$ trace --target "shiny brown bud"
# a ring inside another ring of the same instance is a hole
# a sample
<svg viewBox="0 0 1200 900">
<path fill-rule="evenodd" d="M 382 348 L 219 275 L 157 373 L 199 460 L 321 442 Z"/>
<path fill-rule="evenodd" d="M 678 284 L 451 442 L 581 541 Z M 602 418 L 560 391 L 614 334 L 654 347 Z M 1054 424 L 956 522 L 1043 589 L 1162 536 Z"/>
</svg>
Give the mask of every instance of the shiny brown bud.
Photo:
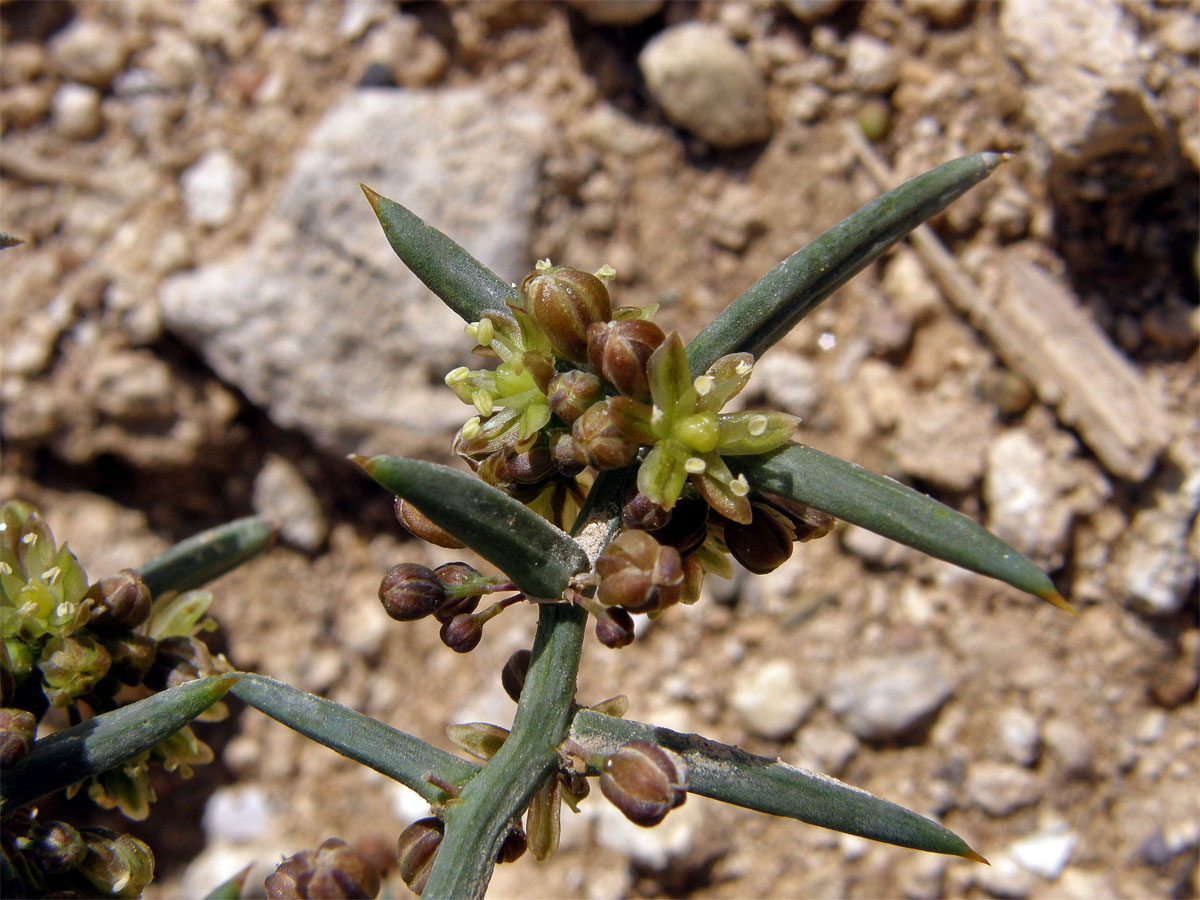
<svg viewBox="0 0 1200 900">
<path fill-rule="evenodd" d="M 270 900 L 283 900 L 327 898 L 334 900 L 371 900 L 378 895 L 381 887 L 381 879 L 378 869 L 362 855 L 337 838 L 329 838 L 315 851 L 304 851 L 284 860 L 264 882 Z"/>
<path fill-rule="evenodd" d="M 50 821 L 35 825 L 29 836 L 32 853 L 40 869 L 49 874 L 59 874 L 67 872 L 77 867 L 87 854 L 87 847 L 82 835 L 72 826 L 62 821 Z"/>
<path fill-rule="evenodd" d="M 555 350 L 559 355 L 576 362 L 585 362 L 587 358 L 589 325 L 611 319 L 612 307 L 608 291 L 603 281 L 589 273 L 565 267 L 554 267 L 531 273 L 522 281 L 521 290 L 526 302 L 526 308 L 545 332 Z"/>
<path fill-rule="evenodd" d="M 619 606 L 614 606 L 606 609 L 603 614 L 597 617 L 595 625 L 595 633 L 599 641 L 609 648 L 618 649 L 632 643 L 635 637 L 634 624 L 631 616 L 627 610 Z"/>
<path fill-rule="evenodd" d="M 31 749 L 36 737 L 37 721 L 34 715 L 26 710 L 15 708 L 0 708 L 0 769 L 10 768 L 26 756 Z"/>
<path fill-rule="evenodd" d="M 796 542 L 806 542 L 818 539 L 830 533 L 836 524 L 836 519 L 830 515 L 800 502 L 774 494 L 764 493 L 761 500 L 787 517 L 794 531 Z"/>
<path fill-rule="evenodd" d="M 607 403 L 601 401 L 589 408 L 573 425 L 572 436 L 577 446 L 586 456 L 590 464 L 601 470 L 622 468 L 635 462 L 640 446 L 625 437 L 613 421 Z"/>
<path fill-rule="evenodd" d="M 521 694 L 531 661 L 531 650 L 521 649 L 512 654 L 502 669 L 501 678 L 503 688 L 514 702 L 518 702 Z"/>
<path fill-rule="evenodd" d="M 497 856 L 497 864 L 513 863 L 526 853 L 528 844 L 525 832 L 519 827 L 513 827 L 506 835 Z"/>
<path fill-rule="evenodd" d="M 110 673 L 125 685 L 134 686 L 141 683 L 154 663 L 157 655 L 157 645 L 155 639 L 136 633 L 131 633 L 104 640 L 104 644 L 111 657 Z"/>
<path fill-rule="evenodd" d="M 648 497 L 640 492 L 633 490 L 622 505 L 621 514 L 624 527 L 630 530 L 641 530 L 653 532 L 663 528 L 669 523 L 672 517 L 672 512 L 661 507 Z"/>
<path fill-rule="evenodd" d="M 678 551 L 681 557 L 690 554 L 703 543 L 707 536 L 711 507 L 702 499 L 694 497 L 684 497 L 675 504 L 669 523 L 654 531 L 654 538 L 663 545 L 673 547 Z"/>
<path fill-rule="evenodd" d="M 442 642 L 448 647 L 458 653 L 467 653 L 474 649 L 479 643 L 482 637 L 483 627 L 476 616 L 468 614 L 458 614 L 442 625 L 439 636 Z"/>
<path fill-rule="evenodd" d="M 543 482 L 551 475 L 553 467 L 549 447 L 542 443 L 538 443 L 528 450 L 520 453 L 510 453 L 504 457 L 505 481 L 520 485 L 531 485 Z"/>
<path fill-rule="evenodd" d="M 465 545 L 429 519 L 414 506 L 404 499 L 397 496 L 394 507 L 396 518 L 402 526 L 417 538 L 448 549 L 462 549 Z"/>
<path fill-rule="evenodd" d="M 103 578 L 90 586 L 85 596 L 94 602 L 87 625 L 98 634 L 111 634 L 130 630 L 143 623 L 149 615 L 152 601 L 150 591 L 142 581 L 139 573 L 131 569 L 125 569 L 116 575 Z"/>
<path fill-rule="evenodd" d="M 724 539 L 731 554 L 736 561 L 753 574 L 766 574 L 773 571 L 789 559 L 792 553 L 795 534 L 789 521 L 782 513 L 762 503 L 751 502 L 752 519 L 747 525 L 727 520 L 724 529 Z"/>
<path fill-rule="evenodd" d="M 434 571 L 418 564 L 404 563 L 394 567 L 384 576 L 379 589 L 379 598 L 387 614 L 398 621 L 414 621 L 434 613 L 444 605 L 447 599 L 445 588 Z"/>
<path fill-rule="evenodd" d="M 688 775 L 686 763 L 674 752 L 644 740 L 634 740 L 625 744 L 604 760 L 600 778 L 601 791 L 624 815 L 636 824 L 647 827 L 658 824 L 670 810 L 685 803 Z"/>
<path fill-rule="evenodd" d="M 559 474 L 569 478 L 576 476 L 584 470 L 588 464 L 587 456 L 577 444 L 570 432 L 561 432 L 550 439 L 551 456 L 555 469 Z"/>
<path fill-rule="evenodd" d="M 156 690 L 161 690 L 228 670 L 216 663 L 205 644 L 197 638 L 189 636 L 176 636 L 159 640 L 155 646 L 155 659 L 150 669 L 144 676 L 144 684 Z"/>
<path fill-rule="evenodd" d="M 457 615 L 474 612 L 481 599 L 482 594 L 473 594 L 460 597 L 451 596 L 451 589 L 457 586 L 471 583 L 482 577 L 478 571 L 466 563 L 461 561 L 442 564 L 434 570 L 435 575 L 447 590 L 447 599 L 443 606 L 433 612 L 433 617 L 444 624 Z"/>
<path fill-rule="evenodd" d="M 426 817 L 413 822 L 399 836 L 397 848 L 400 877 L 411 891 L 418 895 L 422 893 L 444 834 L 444 825 L 441 820 L 435 817 Z"/>
<path fill-rule="evenodd" d="M 587 357 L 592 369 L 606 382 L 621 394 L 646 402 L 651 400 L 646 371 L 646 363 L 655 350 L 665 341 L 665 334 L 659 326 L 646 319 L 626 319 L 594 324 L 588 328 Z"/>
<path fill-rule="evenodd" d="M 590 406 L 604 398 L 605 392 L 600 379 L 594 374 L 578 370 L 572 370 L 554 375 L 549 383 L 547 393 L 548 402 L 552 412 L 569 425 L 582 415 Z"/>
<path fill-rule="evenodd" d="M 633 530 L 623 532 L 606 547 L 597 560 L 595 570 L 601 579 L 596 598 L 602 605 L 623 607 L 631 612 L 652 612 L 664 609 L 681 600 L 685 580 L 680 554 L 673 548 L 661 546 L 651 535 L 643 531 Z"/>
</svg>

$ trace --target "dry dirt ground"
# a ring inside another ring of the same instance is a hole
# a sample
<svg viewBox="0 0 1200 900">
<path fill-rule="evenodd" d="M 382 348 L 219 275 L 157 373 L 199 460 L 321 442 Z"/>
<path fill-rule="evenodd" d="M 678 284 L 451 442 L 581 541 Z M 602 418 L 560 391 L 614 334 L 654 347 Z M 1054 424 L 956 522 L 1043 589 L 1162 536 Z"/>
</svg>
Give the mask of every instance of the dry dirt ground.
<svg viewBox="0 0 1200 900">
<path fill-rule="evenodd" d="M 849 782 L 938 818 L 998 863 L 994 870 L 878 845 L 692 798 L 662 834 L 628 836 L 603 815 L 572 823 L 551 863 L 523 860 L 496 872 L 494 897 L 688 897 L 1195 896 L 1200 835 L 1196 570 L 1157 616 L 1132 608 L 1126 578 L 1153 549 L 1127 537 L 1137 514 L 1184 493 L 1197 462 L 1196 169 L 1196 7 L 1129 3 L 1124 8 L 1143 42 L 1170 153 L 1142 160 L 1167 178 L 1148 195 L 1054 196 L 1022 106 L 1022 72 L 1005 54 L 994 3 L 849 3 L 812 22 L 775 3 L 675 2 L 633 26 L 598 25 L 561 3 L 363 3 L 367 24 L 349 34 L 338 29 L 351 7 L 333 3 L 2 2 L 0 228 L 27 241 L 0 255 L 4 428 L 0 495 L 34 500 L 94 577 L 134 563 L 197 530 L 252 511 L 253 483 L 270 453 L 292 462 L 314 491 L 329 537 L 312 553 L 282 546 L 215 584 L 218 643 L 234 663 L 324 694 L 448 748 L 447 723 L 512 716 L 496 676 L 509 653 L 532 640 L 532 611 L 510 610 L 466 657 L 444 650 L 431 627 L 387 621 L 374 596 L 382 572 L 400 560 L 443 560 L 396 529 L 387 501 L 344 461 L 323 453 L 301 433 L 280 428 L 160 324 L 155 288 L 167 273 L 221 259 L 245 242 L 287 175 L 292 156 L 323 113 L 381 60 L 403 88 L 475 87 L 536 102 L 554 124 L 537 201 L 536 253 L 589 268 L 608 261 L 622 274 L 622 304 L 663 303 L 661 318 L 687 336 L 779 259 L 877 193 L 845 141 L 844 123 L 866 109 L 888 121 L 874 149 L 905 177 L 975 149 L 1013 150 L 1013 160 L 934 223 L 947 247 L 969 262 L 1015 245 L 1049 268 L 1152 389 L 1169 422 L 1170 446 L 1144 480 L 1112 474 L 935 288 L 911 250 L 895 250 L 850 283 L 784 341 L 794 365 L 775 392 L 804 407 L 803 441 L 908 481 L 982 520 L 988 443 L 1002 433 L 1024 433 L 1071 477 L 1048 492 L 1055 517 L 1042 559 L 1082 613 L 1074 619 L 995 583 L 842 532 L 799 550 L 790 567 L 760 582 L 716 583 L 697 607 L 676 610 L 619 653 L 588 640 L 578 694 L 585 701 L 627 693 L 630 715 L 826 770 Z M 233 873 L 247 854 L 265 864 L 336 834 L 386 856 L 400 829 L 420 812 L 377 777 L 245 709 L 204 732 L 218 759 L 186 784 L 162 780 L 151 820 L 132 826 L 158 854 L 157 896 L 186 896 Z M 690 18 L 721 24 L 768 78 L 774 132 L 767 142 L 719 151 L 667 123 L 642 81 L 636 55 L 655 33 Z M 955 692 L 928 727 L 887 743 L 858 742 L 823 701 L 828 684 L 852 662 L 933 652 Z M 764 738 L 737 711 L 734 688 L 775 659 L 789 662 L 799 689 L 818 701 L 797 732 Z M 178 179 L 214 143 L 229 149 L 249 176 L 235 221 L 209 229 L 187 219 Z M 100 120 L 53 105 L 66 76 L 53 39 L 81 22 L 99 23 L 113 39 L 92 51 Z M 624 115 L 646 146 L 632 157 L 571 127 L 603 100 Z M 890 46 L 896 76 L 874 93 L 846 66 L 845 47 L 858 34 Z M 138 64 L 175 78 L 152 110 L 114 92 L 113 77 Z M 259 832 L 207 835 L 199 823 L 215 791 L 240 807 Z M 1034 834 L 1069 850 L 1067 862 L 1039 875 L 1013 862 L 1012 846 Z M 1182 550 L 1168 577 L 1195 565 L 1194 506 L 1182 513 Z M 926 421 L 983 423 L 948 440 L 927 435 Z M 390 58 L 371 34 L 398 20 L 403 38 Z M 258 92 L 273 77 L 286 89 Z M 80 802 L 70 815 L 97 817 Z"/>
</svg>

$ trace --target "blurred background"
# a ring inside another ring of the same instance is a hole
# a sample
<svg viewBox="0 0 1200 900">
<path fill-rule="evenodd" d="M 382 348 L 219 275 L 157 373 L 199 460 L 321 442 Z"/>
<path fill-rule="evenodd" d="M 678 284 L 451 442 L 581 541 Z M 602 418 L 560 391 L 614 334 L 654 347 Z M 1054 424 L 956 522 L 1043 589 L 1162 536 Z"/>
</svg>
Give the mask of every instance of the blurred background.
<svg viewBox="0 0 1200 900">
<path fill-rule="evenodd" d="M 1079 618 L 851 527 L 807 546 L 771 576 L 711 580 L 699 605 L 670 611 L 627 649 L 585 648 L 579 701 L 629 694 L 630 717 L 695 732 L 840 778 L 943 821 L 993 862 L 991 868 L 874 844 L 694 798 L 653 831 L 631 827 L 597 795 L 565 820 L 560 854 L 497 869 L 491 897 L 1079 897 L 1196 895 L 1200 831 L 1196 511 L 1200 506 L 1197 275 L 1200 21 L 1194 5 L 1110 0 L 678 2 L 381 2 L 44 2 L 5 0 L 0 9 L 0 229 L 26 242 L 0 253 L 0 496 L 34 501 L 94 578 L 140 562 L 196 530 L 257 511 L 283 522 L 281 546 L 214 585 L 217 644 L 234 663 L 338 700 L 449 749 L 447 723 L 512 720 L 498 674 L 509 653 L 532 642 L 533 610 L 510 610 L 465 657 L 442 648 L 432 623 L 395 624 L 378 607 L 378 579 L 398 561 L 437 563 L 462 555 L 408 541 L 383 494 L 343 458 L 347 452 L 394 452 L 450 463 L 449 438 L 468 415 L 440 379 L 471 358 L 460 324 L 393 257 L 358 183 L 405 204 L 515 283 L 542 257 L 588 270 L 612 264 L 617 305 L 663 304 L 657 320 L 687 338 L 777 262 L 889 186 L 966 152 L 1008 150 L 1012 159 L 933 222 L 933 238 L 893 248 L 803 322 L 759 363 L 744 398 L 803 416 L 800 440 L 916 486 L 989 526 L 1048 569 Z M 386 858 L 403 826 L 426 812 L 417 796 L 241 707 L 224 724 L 199 728 L 218 756 L 189 782 L 163 778 L 148 822 L 114 826 L 146 838 L 158 856 L 154 897 L 199 896 L 252 860 L 263 868 L 335 834 Z M 70 815 L 113 824 L 80 798 Z"/>
</svg>

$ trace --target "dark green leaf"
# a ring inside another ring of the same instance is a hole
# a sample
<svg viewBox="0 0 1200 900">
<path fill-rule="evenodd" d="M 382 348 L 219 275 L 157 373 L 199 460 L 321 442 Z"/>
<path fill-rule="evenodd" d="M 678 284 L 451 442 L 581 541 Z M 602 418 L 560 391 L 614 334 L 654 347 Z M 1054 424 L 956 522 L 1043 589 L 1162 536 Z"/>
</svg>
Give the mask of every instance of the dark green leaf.
<svg viewBox="0 0 1200 900">
<path fill-rule="evenodd" d="M 754 488 L 787 497 L 956 565 L 1002 581 L 1072 612 L 1047 576 L 1031 560 L 970 519 L 943 504 L 896 481 L 801 444 L 793 444 L 766 455 L 728 458 L 731 469 L 745 474 Z"/>
<path fill-rule="evenodd" d="M 394 456 L 379 456 L 372 458 L 352 457 L 387 490 L 411 502 L 428 518 L 496 566 L 528 597 L 544 599 L 556 599 L 566 587 L 570 577 L 587 568 L 587 557 L 575 541 L 519 502 L 471 474 L 436 464 Z"/>
<path fill-rule="evenodd" d="M 438 230 L 428 225 L 403 206 L 376 193 L 364 185 L 360 185 L 373 208 L 394 251 L 416 276 L 451 309 L 467 322 L 478 321 L 486 311 L 508 312 L 504 300 L 515 295 L 514 288 L 477 260 L 460 245 Z"/>
<path fill-rule="evenodd" d="M 202 532 L 175 545 L 140 568 L 142 579 L 155 599 L 168 590 L 183 592 L 199 587 L 235 568 L 273 545 L 278 529 L 275 523 L 260 517 L 246 517 Z"/>
<path fill-rule="evenodd" d="M 691 373 L 699 375 L 724 354 L 747 350 L 757 358 L 833 292 L 904 235 L 948 205 L 993 171 L 1004 157 L 996 153 L 980 153 L 950 161 L 911 180 L 866 205 L 781 262 L 728 307 L 689 344 L 687 350 Z"/>
<path fill-rule="evenodd" d="M 0 792 L 0 813 L 4 814 L 53 792 L 115 767 L 159 743 L 181 728 L 224 696 L 241 675 L 234 673 L 185 683 L 94 718 L 36 741 L 30 753 L 5 774 Z"/>
<path fill-rule="evenodd" d="M 347 707 L 262 675 L 248 674 L 233 688 L 233 694 L 270 717 L 344 756 L 369 767 L 405 785 L 432 803 L 442 799 L 442 790 L 425 780 L 426 773 L 433 773 L 450 782 L 462 781 L 478 771 L 477 765 L 432 746 L 424 741 Z"/>
<path fill-rule="evenodd" d="M 635 739 L 647 740 L 681 754 L 688 766 L 688 791 L 728 803 L 899 846 L 985 861 L 960 838 L 938 823 L 905 808 L 826 776 L 795 769 L 777 760 L 750 754 L 736 747 L 634 721 L 608 717 L 588 709 L 580 709 L 573 722 L 570 736 L 588 751 L 610 754 L 625 742 Z"/>
</svg>

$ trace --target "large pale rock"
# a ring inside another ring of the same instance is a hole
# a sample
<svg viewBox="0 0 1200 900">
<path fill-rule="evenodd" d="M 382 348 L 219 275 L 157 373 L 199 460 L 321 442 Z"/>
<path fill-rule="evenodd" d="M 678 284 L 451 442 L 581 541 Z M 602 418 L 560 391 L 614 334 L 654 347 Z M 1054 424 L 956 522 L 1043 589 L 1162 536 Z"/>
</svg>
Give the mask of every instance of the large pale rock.
<svg viewBox="0 0 1200 900">
<path fill-rule="evenodd" d="M 425 452 L 440 446 L 468 412 L 441 383 L 446 370 L 471 360 L 462 322 L 414 277 L 392 251 L 358 187 L 360 181 L 397 200 L 452 237 L 505 279 L 518 280 L 530 266 L 528 247 L 544 118 L 531 108 L 503 105 L 475 90 L 429 91 L 357 90 L 326 115 L 301 152 L 274 211 L 262 222 L 249 249 L 235 258 L 167 280 L 160 296 L 166 325 L 197 348 L 213 369 L 284 426 L 299 428 L 332 452 Z"/>
<path fill-rule="evenodd" d="M 828 704 L 849 731 L 863 740 L 880 741 L 904 738 L 934 715 L 953 693 L 953 684 L 943 671 L 936 652 L 860 659 L 839 673 L 830 686 L 826 699 Z"/>
<path fill-rule="evenodd" d="M 999 22 L 1008 54 L 1019 64 L 1026 74 L 1025 111 L 1039 137 L 1047 144 L 1053 157 L 1052 176 L 1061 189 L 1100 160 L 1124 173 L 1130 190 L 1140 193 L 1158 189 L 1173 177 L 1170 167 L 1160 164 L 1168 135 L 1143 82 L 1145 64 L 1139 53 L 1137 22 L 1117 0 L 1019 0 L 1002 5 Z"/>
<path fill-rule="evenodd" d="M 639 64 L 651 94 L 673 123 L 716 147 L 736 147 L 764 140 L 772 133 L 765 82 L 747 54 L 720 27 L 697 22 L 688 22 L 665 30 L 648 43 L 639 57 Z"/>
</svg>

